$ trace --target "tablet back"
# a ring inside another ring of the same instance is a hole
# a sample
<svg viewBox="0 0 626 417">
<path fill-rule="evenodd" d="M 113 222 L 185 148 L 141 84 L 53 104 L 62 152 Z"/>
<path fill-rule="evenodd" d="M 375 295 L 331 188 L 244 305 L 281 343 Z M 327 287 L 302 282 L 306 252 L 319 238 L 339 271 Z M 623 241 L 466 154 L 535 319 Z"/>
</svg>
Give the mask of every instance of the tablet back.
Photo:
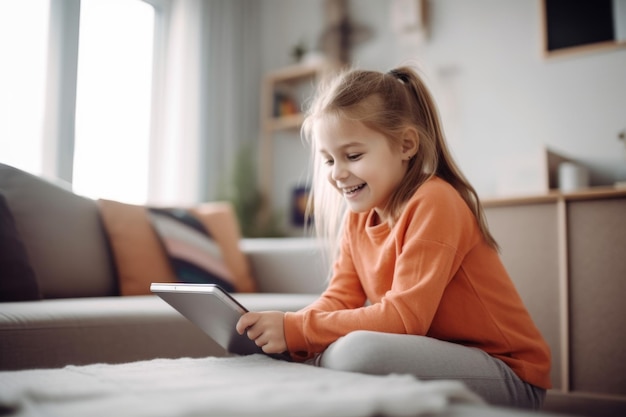
<svg viewBox="0 0 626 417">
<path fill-rule="evenodd" d="M 245 355 L 256 353 L 263 353 L 262 349 L 245 335 L 239 335 L 235 328 L 237 321 L 247 310 L 220 288 L 210 284 L 167 284 L 153 283 L 150 290 L 156 294 L 205 332 L 208 336 L 230 353 Z"/>
</svg>

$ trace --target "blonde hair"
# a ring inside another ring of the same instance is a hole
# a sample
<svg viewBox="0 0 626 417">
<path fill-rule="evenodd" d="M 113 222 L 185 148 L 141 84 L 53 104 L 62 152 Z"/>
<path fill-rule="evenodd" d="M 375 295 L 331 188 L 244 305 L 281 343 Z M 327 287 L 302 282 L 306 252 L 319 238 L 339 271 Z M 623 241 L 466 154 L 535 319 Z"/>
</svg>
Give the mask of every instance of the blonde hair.
<svg viewBox="0 0 626 417">
<path fill-rule="evenodd" d="M 329 240 L 331 255 L 336 253 L 338 242 L 346 213 L 346 206 L 342 196 L 330 185 L 322 171 L 323 164 L 314 135 L 314 125 L 328 117 L 338 117 L 359 121 L 369 128 L 382 134 L 390 141 L 399 143 L 407 127 L 415 128 L 419 137 L 417 154 L 411 159 L 404 180 L 392 195 L 385 210 L 392 224 L 399 216 L 405 204 L 422 184 L 433 176 L 438 176 L 453 186 L 459 193 L 474 215 L 485 240 L 493 248 L 498 249 L 498 245 L 489 231 L 484 213 L 477 193 L 462 173 L 454 161 L 446 143 L 437 107 L 428 89 L 416 71 L 409 67 L 401 67 L 385 73 L 355 69 L 344 70 L 327 82 L 320 83 L 319 89 L 308 110 L 302 128 L 302 134 L 311 147 L 313 163 L 313 179 L 307 215 L 313 215 L 313 222 L 317 236 Z"/>
</svg>

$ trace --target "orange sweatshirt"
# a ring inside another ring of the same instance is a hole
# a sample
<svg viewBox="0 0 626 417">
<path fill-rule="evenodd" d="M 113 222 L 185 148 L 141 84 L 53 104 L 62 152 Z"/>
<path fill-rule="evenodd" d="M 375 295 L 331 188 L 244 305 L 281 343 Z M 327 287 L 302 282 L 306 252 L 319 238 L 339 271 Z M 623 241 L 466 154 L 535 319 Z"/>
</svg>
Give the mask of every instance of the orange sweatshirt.
<svg viewBox="0 0 626 417">
<path fill-rule="evenodd" d="M 332 342 L 354 330 L 366 330 L 402 334 L 424 335 L 442 340 L 478 348 L 503 361 L 524 381 L 546 389 L 550 387 L 550 351 L 527 311 L 496 251 L 485 243 L 472 212 L 456 190 L 444 180 L 434 177 L 417 190 L 393 228 L 386 223 L 372 225 L 373 213 L 350 213 L 347 217 L 339 256 L 333 266 L 333 276 L 327 289 L 315 303 L 300 311 L 285 314 L 284 323 L 286 343 L 294 358 L 303 358 L 325 350 Z"/>
</svg>

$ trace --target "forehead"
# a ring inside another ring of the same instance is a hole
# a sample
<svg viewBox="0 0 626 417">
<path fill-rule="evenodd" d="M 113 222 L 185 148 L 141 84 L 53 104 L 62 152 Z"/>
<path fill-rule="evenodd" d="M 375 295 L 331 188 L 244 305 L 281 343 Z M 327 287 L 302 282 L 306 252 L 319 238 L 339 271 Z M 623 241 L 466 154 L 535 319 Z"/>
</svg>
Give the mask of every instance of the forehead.
<svg viewBox="0 0 626 417">
<path fill-rule="evenodd" d="M 336 149 L 352 146 L 366 145 L 370 144 L 374 141 L 387 140 L 382 134 L 369 128 L 360 121 L 334 116 L 327 116 L 317 120 L 313 129 L 313 135 L 317 149 L 322 152 L 330 152 Z"/>
</svg>

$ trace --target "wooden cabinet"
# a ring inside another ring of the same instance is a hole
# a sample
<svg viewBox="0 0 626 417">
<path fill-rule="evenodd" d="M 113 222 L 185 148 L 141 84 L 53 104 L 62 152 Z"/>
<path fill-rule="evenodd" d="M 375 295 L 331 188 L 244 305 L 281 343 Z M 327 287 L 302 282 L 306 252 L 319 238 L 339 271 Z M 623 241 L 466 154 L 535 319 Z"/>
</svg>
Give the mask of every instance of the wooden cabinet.
<svg viewBox="0 0 626 417">
<path fill-rule="evenodd" d="M 553 193 L 538 197 L 487 200 L 483 202 L 491 230 L 501 246 L 502 259 L 535 321 L 551 348 L 553 358 L 552 379 L 554 391 L 579 397 L 600 398 L 611 398 L 622 402 L 626 400 L 626 332 L 623 324 L 626 314 L 626 190 L 607 188 L 587 190 L 569 194 Z"/>
<path fill-rule="evenodd" d="M 557 204 L 541 202 L 492 206 L 486 201 L 485 208 L 490 228 L 501 249 L 501 257 L 525 304 L 542 334 L 550 346 L 552 353 L 552 363 L 551 378 L 554 388 L 561 389 L 562 362 L 560 353 L 563 348 L 561 344 L 562 336 L 560 332 L 561 327 L 562 312 L 565 308 L 560 297 L 560 268 L 559 215 Z"/>
<path fill-rule="evenodd" d="M 263 80 L 261 99 L 261 135 L 259 151 L 259 184 L 263 195 L 268 205 L 267 209 L 271 210 L 273 183 L 273 136 L 280 131 L 293 131 L 294 137 L 299 138 L 298 132 L 304 119 L 303 109 L 306 103 L 312 96 L 317 83 L 328 67 L 323 61 L 318 63 L 294 65 L 266 74 Z"/>
<path fill-rule="evenodd" d="M 626 396 L 626 293 L 626 198 L 578 201 L 568 204 L 567 218 L 568 230 L 570 321 L 570 386 L 571 390 Z"/>
</svg>

